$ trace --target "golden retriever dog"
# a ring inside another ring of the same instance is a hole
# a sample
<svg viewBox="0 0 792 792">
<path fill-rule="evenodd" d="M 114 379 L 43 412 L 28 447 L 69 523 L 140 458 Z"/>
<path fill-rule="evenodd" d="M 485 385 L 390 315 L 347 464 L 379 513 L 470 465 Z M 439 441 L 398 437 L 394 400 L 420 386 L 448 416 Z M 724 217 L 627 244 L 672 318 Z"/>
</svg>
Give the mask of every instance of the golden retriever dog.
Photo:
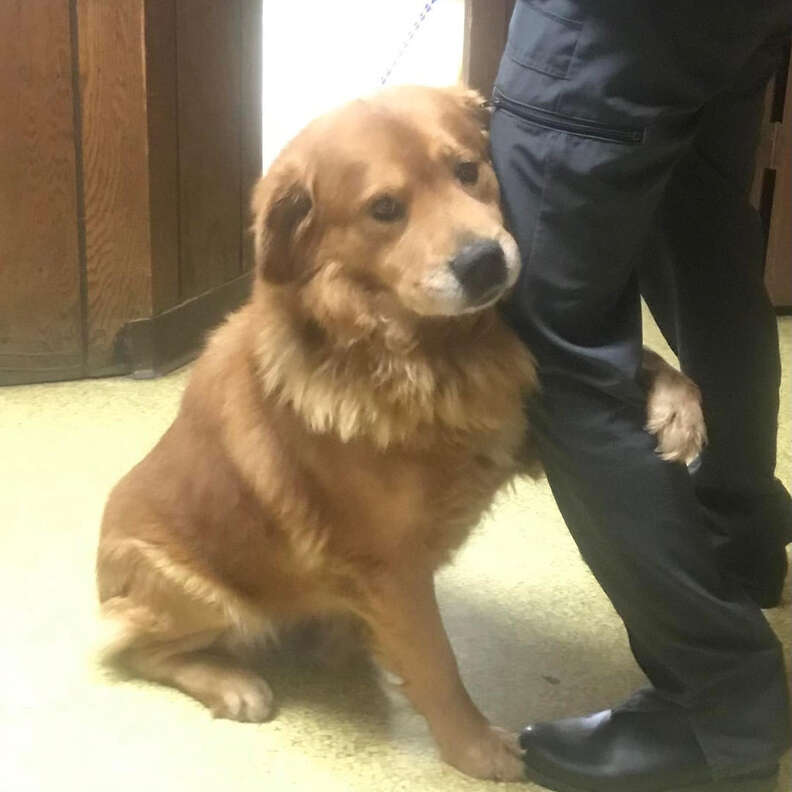
<svg viewBox="0 0 792 792">
<path fill-rule="evenodd" d="M 523 772 L 514 737 L 488 723 L 465 690 L 436 604 L 433 577 L 477 524 L 498 490 L 521 471 L 535 470 L 523 406 L 538 382 L 530 353 L 501 319 L 494 305 L 514 284 L 521 264 L 516 244 L 503 225 L 497 180 L 488 159 L 487 120 L 480 97 L 465 89 L 398 88 L 344 107 L 313 122 L 287 145 L 254 191 L 253 205 L 257 271 L 250 301 L 215 331 L 195 367 L 176 419 L 154 449 L 115 486 L 106 506 L 98 551 L 98 588 L 104 625 L 109 628 L 104 656 L 139 676 L 178 688 L 206 705 L 215 716 L 261 722 L 271 714 L 273 693 L 244 657 L 243 647 L 308 620 L 353 619 L 378 662 L 428 722 L 443 759 L 471 777 L 517 780 Z M 704 438 L 697 388 L 653 355 L 647 361 L 649 422 L 667 459 L 683 459 L 695 453 Z"/>
</svg>

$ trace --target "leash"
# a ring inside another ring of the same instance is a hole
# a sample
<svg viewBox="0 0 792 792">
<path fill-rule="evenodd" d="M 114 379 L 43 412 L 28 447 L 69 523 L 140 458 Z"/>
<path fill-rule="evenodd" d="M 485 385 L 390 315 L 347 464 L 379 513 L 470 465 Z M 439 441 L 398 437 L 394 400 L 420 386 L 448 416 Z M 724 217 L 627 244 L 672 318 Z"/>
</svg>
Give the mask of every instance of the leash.
<svg viewBox="0 0 792 792">
<path fill-rule="evenodd" d="M 385 86 L 390 78 L 393 71 L 398 64 L 417 33 L 422 26 L 425 20 L 434 7 L 438 0 L 428 0 L 424 4 L 423 8 L 418 16 L 389 66 L 381 77 L 379 82 L 380 86 Z"/>
</svg>

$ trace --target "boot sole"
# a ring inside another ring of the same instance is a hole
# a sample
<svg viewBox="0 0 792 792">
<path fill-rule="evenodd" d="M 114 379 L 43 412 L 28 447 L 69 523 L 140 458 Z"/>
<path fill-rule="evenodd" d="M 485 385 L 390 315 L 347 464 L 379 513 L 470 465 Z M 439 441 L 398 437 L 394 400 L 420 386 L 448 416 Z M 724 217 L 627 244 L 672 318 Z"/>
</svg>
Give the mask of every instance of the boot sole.
<svg viewBox="0 0 792 792">
<path fill-rule="evenodd" d="M 644 784 L 633 786 L 618 787 L 618 792 L 776 792 L 779 777 L 778 773 L 779 769 L 778 765 L 767 769 L 766 773 L 759 774 L 755 772 L 748 776 L 740 776 L 680 786 L 650 788 Z M 526 766 L 525 773 L 526 779 L 554 792 L 599 792 L 591 788 L 586 789 L 554 780 Z"/>
</svg>

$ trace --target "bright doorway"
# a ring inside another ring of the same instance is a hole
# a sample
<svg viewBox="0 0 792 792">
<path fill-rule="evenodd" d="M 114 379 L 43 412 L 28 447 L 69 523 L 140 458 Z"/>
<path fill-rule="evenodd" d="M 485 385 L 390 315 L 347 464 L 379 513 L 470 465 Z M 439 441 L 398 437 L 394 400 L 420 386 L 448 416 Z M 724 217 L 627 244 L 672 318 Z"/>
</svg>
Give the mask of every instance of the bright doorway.
<svg viewBox="0 0 792 792">
<path fill-rule="evenodd" d="M 393 67 L 386 82 L 390 85 L 412 83 L 439 85 L 455 84 L 460 78 L 463 52 L 465 0 L 357 0 L 303 0 L 287 3 L 276 0 L 263 0 L 262 165 L 265 170 L 285 143 L 312 118 L 350 99 L 373 92 L 379 87 L 382 77 Z M 411 32 L 416 31 L 405 50 L 401 49 Z"/>
</svg>

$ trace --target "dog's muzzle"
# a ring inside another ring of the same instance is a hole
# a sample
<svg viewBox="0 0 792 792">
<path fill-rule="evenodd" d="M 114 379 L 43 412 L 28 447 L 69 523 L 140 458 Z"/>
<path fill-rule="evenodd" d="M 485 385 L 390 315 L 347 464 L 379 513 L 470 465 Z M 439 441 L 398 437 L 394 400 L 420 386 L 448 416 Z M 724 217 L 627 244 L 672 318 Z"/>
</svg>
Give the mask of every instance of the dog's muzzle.
<svg viewBox="0 0 792 792">
<path fill-rule="evenodd" d="M 472 304 L 485 303 L 504 288 L 507 280 L 507 269 L 504 251 L 500 244 L 493 240 L 480 239 L 465 245 L 449 265 L 461 286 L 468 301 Z"/>
</svg>

